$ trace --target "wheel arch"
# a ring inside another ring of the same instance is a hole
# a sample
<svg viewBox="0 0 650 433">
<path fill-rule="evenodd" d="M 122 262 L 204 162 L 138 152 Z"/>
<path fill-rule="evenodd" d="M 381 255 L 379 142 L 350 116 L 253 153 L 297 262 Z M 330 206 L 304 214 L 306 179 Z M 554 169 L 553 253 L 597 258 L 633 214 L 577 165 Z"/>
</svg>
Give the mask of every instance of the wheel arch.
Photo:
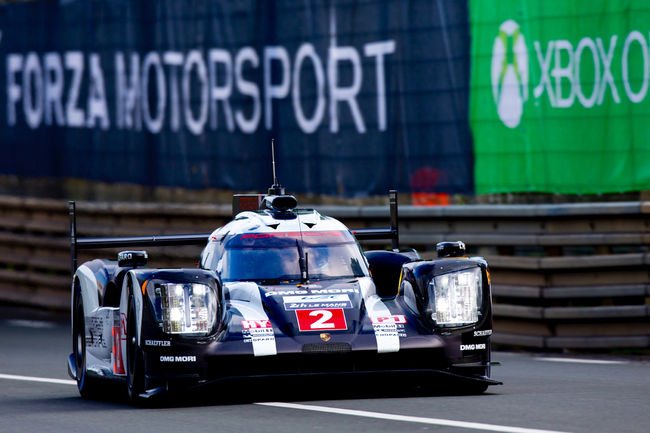
<svg viewBox="0 0 650 433">
<path fill-rule="evenodd" d="M 88 316 L 100 306 L 101 290 L 101 285 L 100 280 L 98 277 L 98 270 L 93 270 L 89 264 L 82 264 L 75 272 L 72 284 L 71 309 L 74 315 L 74 305 L 77 287 L 79 287 L 83 302 L 84 311 L 84 315 Z"/>
</svg>

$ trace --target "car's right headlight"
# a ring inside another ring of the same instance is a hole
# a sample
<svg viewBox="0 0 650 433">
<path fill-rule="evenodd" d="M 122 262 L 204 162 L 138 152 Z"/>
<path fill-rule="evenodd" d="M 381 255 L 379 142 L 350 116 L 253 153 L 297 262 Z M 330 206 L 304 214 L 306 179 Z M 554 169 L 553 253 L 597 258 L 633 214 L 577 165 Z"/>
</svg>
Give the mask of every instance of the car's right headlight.
<svg viewBox="0 0 650 433">
<path fill-rule="evenodd" d="M 432 306 L 432 318 L 438 326 L 460 326 L 472 324 L 478 321 L 482 302 L 482 279 L 480 266 L 433 277 L 430 283 L 430 293 L 433 293 Z"/>
<path fill-rule="evenodd" d="M 170 334 L 192 334 L 207 335 L 212 329 L 216 320 L 217 300 L 213 290 L 209 285 L 194 283 L 184 283 L 178 284 L 169 283 L 160 285 L 162 302 L 163 331 Z"/>
</svg>

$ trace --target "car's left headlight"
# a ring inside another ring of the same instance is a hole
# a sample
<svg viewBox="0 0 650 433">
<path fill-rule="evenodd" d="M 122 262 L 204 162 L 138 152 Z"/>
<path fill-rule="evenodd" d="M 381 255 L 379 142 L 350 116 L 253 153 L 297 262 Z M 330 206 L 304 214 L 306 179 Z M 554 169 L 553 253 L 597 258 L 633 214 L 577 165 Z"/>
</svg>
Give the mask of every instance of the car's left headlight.
<svg viewBox="0 0 650 433">
<path fill-rule="evenodd" d="M 471 324 L 478 321 L 482 302 L 482 275 L 480 267 L 435 276 L 430 283 L 430 293 L 433 293 L 432 306 L 432 318 L 438 326 L 459 326 Z"/>
<path fill-rule="evenodd" d="M 191 283 L 185 283 L 179 284 L 167 283 L 160 286 L 161 291 L 163 327 L 163 331 L 170 334 L 199 334 L 206 335 L 211 331 L 215 323 L 217 303 L 216 296 L 212 288 L 205 284 Z"/>
</svg>

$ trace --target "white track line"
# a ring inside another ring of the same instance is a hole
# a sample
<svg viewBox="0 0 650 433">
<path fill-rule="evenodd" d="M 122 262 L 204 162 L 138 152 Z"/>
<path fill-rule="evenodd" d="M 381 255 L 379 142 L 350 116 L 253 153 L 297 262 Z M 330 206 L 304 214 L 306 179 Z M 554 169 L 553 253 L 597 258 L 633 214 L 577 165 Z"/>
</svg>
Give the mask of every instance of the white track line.
<svg viewBox="0 0 650 433">
<path fill-rule="evenodd" d="M 57 384 L 76 385 L 76 381 L 71 380 L 53 379 L 51 378 L 33 377 L 16 375 L 0 374 L 0 379 L 13 380 L 24 381 L 37 382 Z"/>
<path fill-rule="evenodd" d="M 486 431 L 491 431 L 509 433 L 565 433 L 559 431 L 545 430 L 517 427 L 462 421 L 457 421 L 444 419 L 409 416 L 366 411 L 337 408 L 321 406 L 276 402 L 270 402 L 266 403 L 254 403 L 257 405 L 289 409 L 293 409 L 336 414 L 379 419 L 423 424 L 445 426 Z M 0 374 L 0 379 L 46 383 L 70 385 L 75 385 L 77 381 L 47 378 L 16 375 Z"/>
<path fill-rule="evenodd" d="M 541 357 L 538 357 L 534 360 L 541 361 L 553 362 L 568 363 L 595 364 L 606 365 L 627 364 L 626 361 L 599 360 L 590 359 L 568 358 Z"/>
<path fill-rule="evenodd" d="M 556 431 L 506 426 L 463 421 L 458 421 L 443 419 L 408 416 L 375 412 L 310 405 L 306 405 L 290 403 L 272 402 L 267 403 L 254 403 L 258 405 L 301 410 L 329 413 L 387 420 L 453 427 L 486 431 L 490 431 L 512 433 L 564 433 Z"/>
<path fill-rule="evenodd" d="M 56 323 L 45 321 L 25 320 L 15 319 L 5 320 L 5 323 L 11 326 L 17 327 L 32 328 L 38 329 L 43 328 L 52 328 L 56 327 Z"/>
</svg>

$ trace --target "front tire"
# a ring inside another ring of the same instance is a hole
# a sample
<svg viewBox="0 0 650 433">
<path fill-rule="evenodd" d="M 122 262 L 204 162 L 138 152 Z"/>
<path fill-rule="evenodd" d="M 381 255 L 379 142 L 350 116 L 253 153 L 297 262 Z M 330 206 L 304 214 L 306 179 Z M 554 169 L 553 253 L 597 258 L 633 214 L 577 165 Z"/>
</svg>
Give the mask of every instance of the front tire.
<svg viewBox="0 0 650 433">
<path fill-rule="evenodd" d="M 129 296 L 129 301 L 127 325 L 127 387 L 128 397 L 131 402 L 138 403 L 142 400 L 140 396 L 145 389 L 144 382 L 144 361 L 142 351 L 140 348 L 137 336 L 137 332 L 135 299 L 132 293 Z"/>
<path fill-rule="evenodd" d="M 98 379 L 88 375 L 87 366 L 86 335 L 83 301 L 80 287 L 77 282 L 75 285 L 74 304 L 73 327 L 73 353 L 75 361 L 76 371 L 76 380 L 78 389 L 81 396 L 86 399 L 92 399 L 97 397 L 99 393 Z"/>
</svg>

